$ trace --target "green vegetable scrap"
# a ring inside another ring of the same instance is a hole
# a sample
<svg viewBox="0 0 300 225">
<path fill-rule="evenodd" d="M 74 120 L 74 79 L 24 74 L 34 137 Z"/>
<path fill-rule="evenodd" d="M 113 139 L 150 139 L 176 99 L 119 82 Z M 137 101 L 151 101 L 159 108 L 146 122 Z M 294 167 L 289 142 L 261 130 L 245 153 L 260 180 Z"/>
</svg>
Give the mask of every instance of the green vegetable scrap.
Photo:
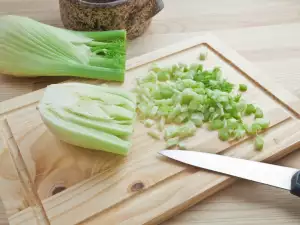
<svg viewBox="0 0 300 225">
<path fill-rule="evenodd" d="M 179 142 L 179 137 L 173 137 L 175 138 L 168 139 L 166 144 L 166 148 L 168 148 L 176 146 Z"/>
<path fill-rule="evenodd" d="M 200 53 L 199 59 L 202 61 L 206 60 L 207 58 L 208 53 L 206 52 L 204 53 Z"/>
<path fill-rule="evenodd" d="M 257 120 L 256 118 L 253 124 L 257 124 L 258 125 L 263 129 L 265 129 L 269 127 L 270 123 L 271 122 L 267 119 L 263 118 L 258 118 Z"/>
<path fill-rule="evenodd" d="M 252 114 L 256 112 L 256 107 L 252 104 L 247 104 L 245 112 L 246 115 L 248 115 Z"/>
<path fill-rule="evenodd" d="M 126 32 L 122 30 L 94 32 L 89 32 L 73 31 L 55 27 L 41 23 L 26 17 L 8 15 L 0 17 L 0 71 L 5 74 L 22 77 L 51 76 L 68 76 L 119 81 L 124 81 L 126 54 Z"/>
<path fill-rule="evenodd" d="M 180 150 L 186 150 L 186 144 L 183 142 L 179 142 L 178 146 Z"/>
<path fill-rule="evenodd" d="M 152 127 L 155 122 L 154 121 L 150 119 L 146 119 L 144 122 L 144 125 L 149 128 Z"/>
<path fill-rule="evenodd" d="M 242 93 L 243 92 L 247 91 L 247 85 L 243 84 L 241 84 L 239 85 L 239 89 Z"/>
<path fill-rule="evenodd" d="M 230 136 L 229 130 L 226 128 L 222 128 L 221 130 L 220 128 L 218 135 L 219 133 L 219 136 L 220 140 L 225 141 L 229 140 Z"/>
<path fill-rule="evenodd" d="M 148 130 L 148 135 L 155 139 L 159 140 L 160 138 L 160 133 L 156 130 L 150 130 L 149 132 Z"/>
<path fill-rule="evenodd" d="M 161 117 L 160 121 L 157 123 L 157 127 L 159 131 L 163 131 L 165 124 L 165 117 Z"/>
<path fill-rule="evenodd" d="M 211 121 L 209 125 L 209 129 L 212 130 L 218 130 L 224 127 L 224 121 L 219 119 L 217 119 L 212 121 Z"/>
<path fill-rule="evenodd" d="M 263 113 L 260 108 L 246 102 L 241 93 L 247 90 L 247 86 L 243 84 L 236 86 L 225 79 L 220 68 L 216 67 L 206 71 L 202 64 L 194 63 L 190 65 L 182 63 L 178 63 L 169 67 L 161 67 L 156 64 L 152 66 L 147 75 L 138 79 L 135 91 L 137 95 L 137 111 L 140 118 L 144 120 L 149 118 L 156 121 L 157 132 L 163 132 L 167 146 L 179 145 L 183 140 L 195 134 L 197 129 L 201 127 L 204 123 L 208 124 L 208 129 L 217 131 L 221 141 L 238 140 L 248 135 L 255 135 L 268 127 L 270 122 L 263 118 Z M 251 124 L 246 124 L 243 120 L 243 115 L 253 115 L 254 113 L 256 120 Z"/>
<path fill-rule="evenodd" d="M 133 132 L 133 125 L 135 121 L 136 113 L 136 100 L 134 95 L 130 92 L 121 89 L 80 83 L 64 83 L 62 84 L 54 84 L 47 87 L 43 97 L 38 106 L 38 109 L 44 122 L 51 132 L 64 142 L 78 146 L 95 150 L 101 150 L 123 155 L 127 155 L 131 146 L 130 137 Z"/>
<path fill-rule="evenodd" d="M 263 118 L 264 115 L 262 110 L 261 109 L 257 107 L 256 110 L 255 114 L 255 118 Z"/>
<path fill-rule="evenodd" d="M 257 137 L 256 135 L 255 142 L 255 149 L 259 151 L 263 149 L 264 143 L 264 141 L 262 137 L 258 135 Z"/>
<path fill-rule="evenodd" d="M 179 127 L 175 125 L 171 125 L 173 126 L 167 126 L 169 127 L 165 128 L 164 133 L 164 138 L 167 140 L 171 138 L 175 137 L 179 135 Z"/>
</svg>

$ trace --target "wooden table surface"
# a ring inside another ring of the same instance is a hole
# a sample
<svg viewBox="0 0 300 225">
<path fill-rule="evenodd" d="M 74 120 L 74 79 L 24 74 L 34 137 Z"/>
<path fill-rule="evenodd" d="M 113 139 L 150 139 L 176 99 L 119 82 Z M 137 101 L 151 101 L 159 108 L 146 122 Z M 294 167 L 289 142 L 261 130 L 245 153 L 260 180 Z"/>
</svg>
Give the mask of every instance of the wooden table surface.
<svg viewBox="0 0 300 225">
<path fill-rule="evenodd" d="M 221 1 L 217 0 L 164 0 L 165 8 L 153 21 L 152 25 L 144 36 L 130 43 L 128 51 L 129 57 L 136 56 L 144 53 L 207 31 L 211 31 L 235 49 L 242 55 L 264 71 L 276 81 L 300 97 L 300 0 L 225 0 Z M 290 225 L 300 224 L 300 200 L 281 190 L 245 181 L 239 181 L 232 186 L 205 200 L 179 215 L 164 223 L 168 225 L 198 225 L 202 224 L 223 225 L 261 225 L 268 224 L 277 225 L 281 224 Z M 0 0 L 0 14 L 14 14 L 28 16 L 49 24 L 61 26 L 58 5 L 58 0 Z M 0 75 L 0 101 L 8 99 L 41 88 L 50 83 L 62 81 L 64 78 L 48 78 L 20 79 Z M 282 165 L 300 168 L 300 151 L 296 151 L 278 162 Z M 0 224 L 6 225 L 7 222 L 3 208 L 0 204 Z"/>
</svg>

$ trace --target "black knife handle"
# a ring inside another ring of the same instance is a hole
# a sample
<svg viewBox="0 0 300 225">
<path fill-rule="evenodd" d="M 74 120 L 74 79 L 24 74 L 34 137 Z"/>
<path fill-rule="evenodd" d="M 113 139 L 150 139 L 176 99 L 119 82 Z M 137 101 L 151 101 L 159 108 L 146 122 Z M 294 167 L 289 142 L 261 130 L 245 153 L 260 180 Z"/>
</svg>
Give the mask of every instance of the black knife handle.
<svg viewBox="0 0 300 225">
<path fill-rule="evenodd" d="M 297 172 L 297 174 L 296 172 L 292 178 L 291 187 L 291 192 L 290 190 L 291 194 L 298 196 L 299 198 L 300 196 L 300 171 Z"/>
</svg>

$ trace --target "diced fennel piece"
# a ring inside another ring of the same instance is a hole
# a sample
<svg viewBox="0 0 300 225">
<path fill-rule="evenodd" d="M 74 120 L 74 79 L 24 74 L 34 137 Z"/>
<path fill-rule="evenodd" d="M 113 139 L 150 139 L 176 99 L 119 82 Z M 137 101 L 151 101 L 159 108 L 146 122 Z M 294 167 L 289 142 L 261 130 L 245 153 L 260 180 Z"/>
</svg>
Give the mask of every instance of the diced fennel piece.
<svg viewBox="0 0 300 225">
<path fill-rule="evenodd" d="M 137 105 L 137 109 L 141 112 L 141 114 L 143 117 L 148 116 L 148 105 L 144 103 L 141 103 Z"/>
<path fill-rule="evenodd" d="M 202 53 L 200 53 L 199 58 L 202 62 L 203 61 L 207 59 L 207 57 L 208 53 L 206 52 Z"/>
<path fill-rule="evenodd" d="M 262 137 L 259 135 L 257 135 L 255 139 L 254 146 L 255 144 L 255 149 L 259 151 L 263 149 L 264 145 L 264 141 Z"/>
<path fill-rule="evenodd" d="M 258 123 L 254 123 L 250 126 L 248 126 L 247 131 L 248 134 L 252 135 L 256 134 L 262 130 L 262 128 Z"/>
<path fill-rule="evenodd" d="M 144 121 L 144 125 L 148 128 L 152 127 L 155 122 L 154 121 L 150 119 L 147 119 Z"/>
<path fill-rule="evenodd" d="M 168 148 L 176 146 L 179 142 L 179 137 L 176 137 L 168 139 L 166 144 L 166 148 Z"/>
<path fill-rule="evenodd" d="M 203 123 L 204 115 L 201 113 L 194 113 L 190 116 L 192 117 L 190 118 L 193 123 L 198 127 L 201 127 Z"/>
<path fill-rule="evenodd" d="M 220 129 L 224 127 L 224 121 L 217 119 L 212 121 L 211 121 L 209 125 L 209 129 L 212 130 L 216 130 Z"/>
<path fill-rule="evenodd" d="M 189 104 L 192 99 L 196 97 L 195 96 L 198 94 L 196 93 L 190 88 L 186 88 L 181 94 L 181 103 L 184 104 Z"/>
<path fill-rule="evenodd" d="M 153 107 L 150 112 L 149 116 L 152 118 L 154 118 L 156 115 L 158 111 L 158 106 L 153 106 Z"/>
<path fill-rule="evenodd" d="M 236 103 L 236 110 L 239 112 L 244 112 L 246 110 L 247 104 L 243 101 L 239 101 L 241 102 Z"/>
<path fill-rule="evenodd" d="M 192 88 L 197 87 L 197 82 L 191 79 L 184 79 L 186 80 L 181 80 L 182 84 L 183 84 L 184 88 Z"/>
<path fill-rule="evenodd" d="M 263 118 L 264 116 L 263 111 L 258 107 L 257 106 L 255 114 L 255 118 Z"/>
<path fill-rule="evenodd" d="M 149 136 L 150 136 L 155 139 L 159 140 L 160 138 L 160 133 L 156 130 L 152 130 L 154 129 L 151 130 L 147 132 Z"/>
<path fill-rule="evenodd" d="M 189 108 L 188 109 L 188 105 L 181 105 L 181 111 L 182 113 L 187 112 L 188 112 Z"/>
<path fill-rule="evenodd" d="M 263 118 L 259 118 L 255 119 L 255 120 L 253 124 L 257 124 L 258 125 L 263 129 L 265 129 L 269 127 L 270 123 L 271 122 L 267 119 Z"/>
<path fill-rule="evenodd" d="M 178 143 L 178 146 L 180 150 L 186 150 L 186 144 L 185 143 L 181 141 L 181 142 Z"/>
<path fill-rule="evenodd" d="M 196 72 L 191 70 L 183 73 L 182 73 L 180 78 L 183 80 L 189 80 L 193 79 L 193 78 L 196 73 Z"/>
<path fill-rule="evenodd" d="M 160 106 L 161 105 L 172 105 L 173 104 L 173 100 L 171 98 L 169 99 L 164 99 L 154 100 L 154 102 L 155 104 Z"/>
<path fill-rule="evenodd" d="M 175 137 L 179 135 L 179 129 L 180 129 L 179 127 L 175 125 L 173 125 L 166 127 L 164 130 L 164 137 L 167 141 L 167 139 Z"/>
<path fill-rule="evenodd" d="M 239 84 L 239 90 L 243 92 L 247 91 L 247 85 L 245 84 Z"/>
<path fill-rule="evenodd" d="M 184 112 L 180 114 L 174 119 L 174 122 L 179 124 L 183 122 L 188 119 L 189 115 L 189 113 L 188 112 Z"/>
<path fill-rule="evenodd" d="M 209 107 L 209 112 L 211 113 L 215 112 L 215 108 L 213 107 Z"/>
<path fill-rule="evenodd" d="M 203 68 L 202 64 L 194 63 L 192 63 L 189 68 L 192 70 L 197 71 L 202 71 L 203 69 Z"/>
<path fill-rule="evenodd" d="M 240 125 L 237 129 L 235 129 L 233 134 L 235 135 L 233 135 L 234 139 L 240 139 L 244 137 L 245 137 L 246 133 L 245 128 L 244 130 L 243 126 Z"/>
<path fill-rule="evenodd" d="M 170 98 L 173 96 L 174 92 L 173 88 L 169 85 L 165 83 L 160 83 L 158 86 L 159 90 L 158 88 L 161 98 L 165 99 Z"/>
<path fill-rule="evenodd" d="M 188 106 L 188 109 L 192 111 L 197 111 L 198 108 L 200 103 L 195 99 L 194 99 L 192 100 L 191 100 Z"/>
<path fill-rule="evenodd" d="M 220 140 L 225 141 L 226 141 L 230 138 L 230 134 L 227 128 L 224 128 L 220 129 L 218 134 L 220 139 Z"/>
<path fill-rule="evenodd" d="M 204 122 L 208 122 L 210 118 L 211 114 L 209 111 L 205 111 L 203 115 L 204 115 L 203 123 Z"/>
<path fill-rule="evenodd" d="M 171 112 L 167 115 L 167 119 L 168 121 L 172 121 L 175 117 L 181 113 L 181 108 L 180 104 L 176 104 L 176 105 Z"/>
<path fill-rule="evenodd" d="M 135 120 L 135 108 L 132 112 L 128 107 L 124 109 L 124 105 L 115 105 L 106 98 L 102 101 L 89 98 L 92 94 L 91 90 L 96 91 L 98 96 L 102 91 L 104 95 L 110 93 L 107 96 L 113 95 L 115 88 L 101 87 L 97 88 L 91 87 L 91 85 L 75 83 L 51 84 L 46 89 L 44 95 L 39 104 L 38 109 L 45 124 L 51 132 L 61 140 L 74 145 L 95 150 L 101 150 L 123 155 L 127 154 L 131 145 L 129 139 L 133 131 L 133 124 Z M 114 108 L 120 111 L 116 113 L 111 112 Z M 87 95 L 85 95 L 84 88 L 85 86 Z M 124 116 L 119 113 L 126 112 Z M 134 98 L 129 100 L 134 103 Z M 117 96 L 122 98 L 118 92 Z M 80 95 L 77 94 L 79 90 Z M 120 103 L 115 101 L 116 104 Z"/>
<path fill-rule="evenodd" d="M 161 71 L 157 72 L 157 79 L 160 81 L 165 81 L 170 79 L 170 74 L 166 71 Z"/>
<path fill-rule="evenodd" d="M 159 131 L 163 131 L 165 124 L 165 118 L 163 115 L 157 124 L 157 127 Z"/>
<path fill-rule="evenodd" d="M 247 104 L 246 110 L 245 111 L 246 115 L 249 115 L 256 112 L 256 109 L 254 105 L 252 104 Z"/>
<path fill-rule="evenodd" d="M 237 129 L 239 126 L 239 121 L 238 120 L 234 118 L 229 118 L 231 119 L 226 120 L 226 127 L 229 129 Z"/>
<path fill-rule="evenodd" d="M 182 71 L 187 70 L 188 66 L 186 63 L 180 62 L 178 64 L 179 67 Z"/>
<path fill-rule="evenodd" d="M 149 71 L 149 73 L 144 77 L 142 79 L 143 82 L 149 82 L 156 83 L 156 82 L 158 79 L 157 73 L 153 71 Z"/>
<path fill-rule="evenodd" d="M 193 122 L 189 121 L 183 125 L 179 127 L 179 136 L 180 138 L 184 138 L 187 137 L 192 136 L 194 135 L 196 131 L 196 127 Z"/>
<path fill-rule="evenodd" d="M 157 117 L 164 116 L 170 115 L 169 114 L 172 110 L 173 109 L 172 106 L 166 105 L 161 105 L 158 110 L 157 115 Z"/>
</svg>

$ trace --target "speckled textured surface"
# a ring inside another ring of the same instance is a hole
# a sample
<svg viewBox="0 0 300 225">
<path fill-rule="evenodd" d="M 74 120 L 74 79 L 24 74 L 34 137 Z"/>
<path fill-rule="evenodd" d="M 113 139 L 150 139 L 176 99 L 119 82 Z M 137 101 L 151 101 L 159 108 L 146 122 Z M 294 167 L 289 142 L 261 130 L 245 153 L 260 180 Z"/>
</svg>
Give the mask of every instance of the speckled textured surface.
<svg viewBox="0 0 300 225">
<path fill-rule="evenodd" d="M 64 26 L 68 29 L 85 31 L 108 30 L 125 29 L 127 32 L 127 39 L 133 39 L 143 34 L 149 26 L 151 22 L 151 18 L 163 8 L 163 4 L 162 0 L 101 0 L 88 0 L 84 1 L 78 0 L 59 0 L 61 17 Z"/>
</svg>

